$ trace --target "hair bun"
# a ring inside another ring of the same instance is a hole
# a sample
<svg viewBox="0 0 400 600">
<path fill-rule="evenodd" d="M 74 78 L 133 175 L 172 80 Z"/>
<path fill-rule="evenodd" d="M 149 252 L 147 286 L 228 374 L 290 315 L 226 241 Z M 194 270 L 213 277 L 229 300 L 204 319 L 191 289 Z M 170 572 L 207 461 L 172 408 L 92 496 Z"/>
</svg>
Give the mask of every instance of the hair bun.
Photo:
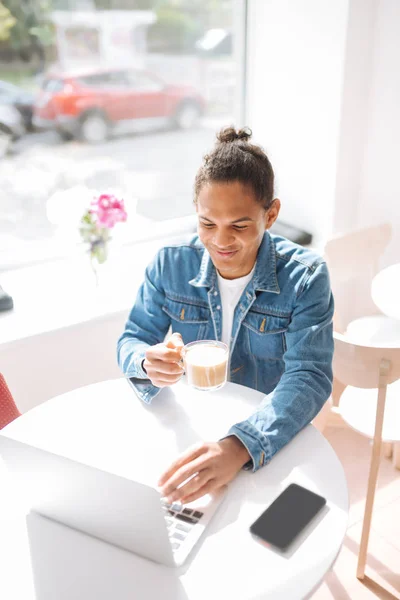
<svg viewBox="0 0 400 600">
<path fill-rule="evenodd" d="M 247 127 L 237 130 L 233 127 L 228 127 L 221 130 L 217 135 L 217 140 L 221 143 L 231 143 L 240 140 L 247 142 L 251 138 L 252 134 L 251 130 Z"/>
</svg>

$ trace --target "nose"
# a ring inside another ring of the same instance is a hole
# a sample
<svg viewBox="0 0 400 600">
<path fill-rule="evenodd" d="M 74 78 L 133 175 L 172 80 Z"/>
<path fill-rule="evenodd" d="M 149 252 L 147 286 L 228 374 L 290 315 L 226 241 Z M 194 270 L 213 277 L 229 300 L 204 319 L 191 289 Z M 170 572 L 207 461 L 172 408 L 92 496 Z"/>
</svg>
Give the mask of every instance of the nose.
<svg viewBox="0 0 400 600">
<path fill-rule="evenodd" d="M 215 231 L 214 239 L 213 242 L 215 246 L 221 249 L 227 248 L 228 247 L 234 243 L 235 238 L 231 231 L 222 229 Z"/>
</svg>

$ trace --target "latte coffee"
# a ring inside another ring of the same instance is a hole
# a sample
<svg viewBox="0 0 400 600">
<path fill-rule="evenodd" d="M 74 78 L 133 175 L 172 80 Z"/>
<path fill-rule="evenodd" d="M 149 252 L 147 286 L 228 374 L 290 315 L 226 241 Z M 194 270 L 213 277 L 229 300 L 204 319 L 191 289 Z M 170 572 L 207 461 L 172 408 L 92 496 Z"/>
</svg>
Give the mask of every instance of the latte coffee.
<svg viewBox="0 0 400 600">
<path fill-rule="evenodd" d="M 227 345 L 221 342 L 210 340 L 202 340 L 204 341 L 191 342 L 184 347 L 183 354 L 183 360 L 188 384 L 199 390 L 208 391 L 219 389 L 226 383 L 227 375 L 229 353 Z"/>
</svg>

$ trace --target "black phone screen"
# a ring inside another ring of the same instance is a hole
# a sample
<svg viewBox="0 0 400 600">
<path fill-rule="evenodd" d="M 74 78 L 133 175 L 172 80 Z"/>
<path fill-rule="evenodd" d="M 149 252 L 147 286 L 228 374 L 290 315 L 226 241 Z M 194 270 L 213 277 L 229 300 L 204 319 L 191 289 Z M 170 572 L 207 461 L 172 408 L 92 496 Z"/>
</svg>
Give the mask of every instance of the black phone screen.
<svg viewBox="0 0 400 600">
<path fill-rule="evenodd" d="M 286 550 L 292 541 L 323 507 L 326 503 L 326 499 L 319 495 L 297 484 L 290 484 L 272 503 L 250 527 L 251 533 L 262 540 L 282 550 Z"/>
</svg>

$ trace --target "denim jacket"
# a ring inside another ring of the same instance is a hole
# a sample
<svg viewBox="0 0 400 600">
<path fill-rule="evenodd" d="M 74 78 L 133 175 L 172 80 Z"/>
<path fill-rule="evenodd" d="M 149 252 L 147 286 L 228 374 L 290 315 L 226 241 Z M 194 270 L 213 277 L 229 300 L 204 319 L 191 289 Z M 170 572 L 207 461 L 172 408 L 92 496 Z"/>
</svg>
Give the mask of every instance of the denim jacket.
<svg viewBox="0 0 400 600">
<path fill-rule="evenodd" d="M 333 336 L 332 331 L 333 301 L 326 264 L 318 255 L 285 239 L 266 232 L 258 252 L 254 275 L 243 292 L 234 313 L 230 351 L 229 380 L 263 392 L 267 395 L 257 410 L 246 420 L 232 425 L 227 435 L 236 435 L 246 447 L 252 459 L 245 467 L 255 471 L 266 463 L 305 426 L 315 417 L 331 393 L 332 379 Z M 144 282 L 140 288 L 117 348 L 119 366 L 127 377 L 132 378 L 136 394 L 148 404 L 159 391 L 147 378 L 142 366 L 147 348 L 163 341 L 169 329 L 182 335 L 184 343 L 202 339 L 221 340 L 222 318 L 217 273 L 209 254 L 196 235 L 187 242 L 162 248 L 146 270 Z"/>
</svg>

